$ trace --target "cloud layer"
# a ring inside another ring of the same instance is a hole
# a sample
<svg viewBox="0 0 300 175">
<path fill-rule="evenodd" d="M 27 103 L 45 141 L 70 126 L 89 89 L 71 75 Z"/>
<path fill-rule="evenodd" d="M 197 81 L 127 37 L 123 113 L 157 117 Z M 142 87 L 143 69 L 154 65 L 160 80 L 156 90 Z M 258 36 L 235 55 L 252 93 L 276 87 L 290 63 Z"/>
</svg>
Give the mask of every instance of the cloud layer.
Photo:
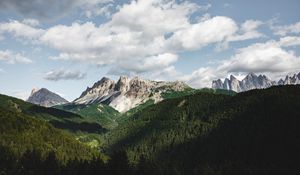
<svg viewBox="0 0 300 175">
<path fill-rule="evenodd" d="M 296 22 L 298 23 L 288 25 L 278 26 L 272 26 L 272 27 L 274 34 L 282 36 L 284 36 L 288 34 L 299 34 L 300 32 L 300 22 Z"/>
<path fill-rule="evenodd" d="M 61 69 L 59 70 L 54 70 L 47 72 L 45 76 L 44 75 L 44 79 L 52 81 L 67 80 L 80 80 L 85 78 L 86 77 L 86 73 L 82 73 L 79 71 L 65 70 Z"/>
<path fill-rule="evenodd" d="M 27 17 L 44 20 L 51 20 L 64 16 L 69 13 L 73 10 L 77 8 L 79 8 L 86 12 L 86 11 L 90 11 L 92 13 L 99 8 L 101 8 L 103 4 L 106 4 L 113 1 L 111 0 L 50 0 L 52 1 L 46 0 L 1 0 L 0 3 L 0 11 L 14 11 L 26 17 Z"/>
<path fill-rule="evenodd" d="M 278 39 L 252 44 L 235 49 L 233 56 L 229 56 L 222 61 L 217 62 L 214 66 L 206 66 L 193 71 L 190 75 L 186 75 L 176 70 L 175 63 L 181 59 L 179 55 L 185 52 L 198 51 L 208 46 L 213 46 L 217 52 L 226 49 L 230 43 L 254 39 L 269 38 L 259 30 L 266 22 L 250 19 L 242 22 L 238 22 L 228 16 L 211 16 L 208 12 L 211 6 L 210 4 L 201 6 L 191 1 L 159 0 L 133 0 L 128 3 L 115 8 L 112 0 L 54 0 L 47 8 L 59 7 L 50 12 L 38 7 L 42 5 L 47 6 L 50 1 L 30 0 L 23 1 L 13 0 L 9 1 L 0 1 L 0 9 L 11 9 L 30 16 L 39 16 L 46 18 L 56 13 L 61 17 L 72 9 L 80 8 L 88 18 L 97 15 L 104 15 L 108 17 L 107 21 L 99 25 L 93 22 L 84 22 L 76 21 L 68 25 L 61 24 L 42 28 L 36 19 L 26 19 L 22 21 L 11 20 L 0 23 L 0 39 L 4 39 L 6 33 L 18 39 L 27 40 L 32 44 L 45 46 L 55 50 L 57 54 L 48 58 L 55 60 L 62 60 L 110 67 L 108 74 L 116 75 L 125 74 L 145 74 L 160 79 L 168 77 L 175 77 L 188 82 L 195 87 L 208 87 L 213 79 L 223 77 L 230 73 L 239 74 L 254 72 L 276 74 L 296 70 L 300 67 L 299 57 L 291 48 L 300 46 L 300 23 L 278 26 L 271 25 L 271 29 Z M 85 74 L 77 71 L 54 70 L 47 73 L 45 79 L 54 81 L 85 78 Z M 0 51 L 0 60 L 10 63 L 21 62 L 31 61 L 20 54 L 9 51 Z M 27 4 L 35 4 L 31 8 Z M 111 12 L 113 7 L 115 14 Z"/>
<path fill-rule="evenodd" d="M 188 82 L 195 87 L 211 87 L 212 80 L 220 78 L 224 78 L 230 74 L 241 75 L 245 75 L 250 72 L 259 73 L 263 73 L 268 75 L 274 78 L 282 77 L 292 72 L 300 72 L 300 57 L 293 52 L 287 49 L 291 46 L 299 45 L 299 37 L 285 37 L 277 41 L 272 40 L 264 43 L 256 43 L 246 47 L 236 50 L 236 53 L 231 57 L 217 63 L 216 67 L 207 67 L 201 68 L 193 72 L 191 75 L 183 76 L 182 79 Z"/>
<path fill-rule="evenodd" d="M 21 63 L 32 63 L 32 61 L 28 58 L 23 55 L 18 53 L 14 53 L 13 51 L 9 50 L 0 50 L 0 61 L 3 61 L 10 64 Z"/>
<path fill-rule="evenodd" d="M 233 19 L 223 16 L 219 16 L 202 18 L 195 22 L 190 18 L 195 12 L 204 11 L 210 8 L 210 4 L 204 6 L 200 6 L 189 1 L 185 1 L 179 2 L 171 0 L 141 0 L 137 1 L 133 1 L 120 7 L 118 11 L 112 15 L 109 21 L 98 26 L 91 22 L 80 23 L 76 22 L 70 25 L 57 25 L 46 29 L 42 29 L 34 26 L 32 21 L 28 23 L 16 21 L 11 21 L 0 24 L 0 33 L 10 33 L 14 36 L 29 39 L 55 49 L 61 53 L 50 58 L 60 60 L 81 61 L 87 63 L 101 65 L 109 65 L 120 72 L 124 72 L 136 74 L 147 72 L 154 72 L 165 69 L 169 67 L 178 60 L 178 53 L 193 50 L 197 50 L 212 44 L 227 46 L 228 42 L 232 42 L 262 37 L 262 34 L 256 30 L 263 22 L 257 21 L 249 20 L 242 24 L 236 23 Z M 110 73 L 116 73 L 116 71 L 111 70 Z M 100 3 L 100 0 L 95 2 L 93 3 Z"/>
</svg>

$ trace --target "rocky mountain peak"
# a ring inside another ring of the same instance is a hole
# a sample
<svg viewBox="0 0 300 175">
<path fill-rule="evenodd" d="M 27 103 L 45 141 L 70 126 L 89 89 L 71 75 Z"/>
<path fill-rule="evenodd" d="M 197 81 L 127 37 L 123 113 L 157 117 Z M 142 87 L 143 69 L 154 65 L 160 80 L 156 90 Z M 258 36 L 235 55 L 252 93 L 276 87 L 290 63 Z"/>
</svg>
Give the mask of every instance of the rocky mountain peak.
<svg viewBox="0 0 300 175">
<path fill-rule="evenodd" d="M 129 77 L 125 76 L 120 76 L 120 77 L 115 87 L 115 89 L 116 91 L 125 92 L 129 90 L 130 86 L 130 81 Z"/>
<path fill-rule="evenodd" d="M 248 73 L 242 81 L 238 81 L 232 74 L 230 77 L 230 79 L 226 78 L 223 83 L 220 79 L 212 81 L 212 88 L 217 89 L 221 89 L 232 90 L 238 92 L 247 91 L 253 89 L 258 89 L 267 88 L 276 85 L 285 85 L 296 84 L 300 84 L 300 73 L 289 76 L 287 75 L 284 80 L 282 79 L 281 79 L 277 82 L 273 81 L 270 79 L 265 75 L 258 75 L 258 76 L 254 73 Z"/>
<path fill-rule="evenodd" d="M 69 102 L 57 94 L 54 93 L 45 88 L 38 89 L 34 88 L 31 92 L 31 94 L 27 100 L 27 102 L 28 102 L 42 106 L 49 107 L 61 104 L 63 104 Z"/>
<path fill-rule="evenodd" d="M 300 73 L 296 74 L 294 74 L 291 76 L 287 75 L 284 80 L 283 80 L 279 82 L 278 83 L 278 84 L 281 83 L 280 85 L 291 85 L 300 84 Z"/>
<path fill-rule="evenodd" d="M 219 82 L 213 81 L 213 85 L 212 87 L 216 89 L 221 89 L 232 90 L 238 92 L 240 92 L 258 88 L 259 89 L 269 87 L 273 85 L 274 83 L 268 78 L 264 75 L 260 75 L 258 76 L 254 73 L 250 73 L 246 75 L 245 78 L 240 81 L 237 79 L 232 75 L 231 74 L 230 79 L 226 78 L 223 82 L 219 80 L 216 80 Z"/>
<path fill-rule="evenodd" d="M 95 83 L 92 87 L 92 88 L 99 87 L 108 86 L 106 85 L 114 84 L 114 80 L 112 80 L 106 77 L 103 77 L 102 79 Z"/>
<path fill-rule="evenodd" d="M 253 73 L 250 73 L 247 75 L 246 76 L 242 81 L 252 83 L 252 81 L 257 81 L 258 76 L 257 75 Z"/>
<path fill-rule="evenodd" d="M 114 80 L 112 80 L 106 77 L 103 77 L 103 78 L 95 83 L 94 84 L 91 88 L 87 87 L 87 89 L 81 94 L 79 98 L 75 99 L 74 102 L 82 104 L 87 104 L 96 102 L 103 99 L 101 98 L 109 94 L 113 91 L 114 91 L 115 85 L 115 84 Z"/>
<path fill-rule="evenodd" d="M 217 79 L 219 80 L 214 80 L 212 83 L 212 88 L 215 89 L 219 89 L 217 88 L 222 87 L 222 90 L 224 88 L 223 85 L 223 83 L 221 79 Z"/>
<path fill-rule="evenodd" d="M 119 111 L 124 112 L 130 109 L 151 99 L 157 102 L 162 100 L 161 93 L 167 90 L 171 90 L 178 91 L 183 90 L 188 87 L 187 85 L 182 82 L 177 81 L 177 82 L 152 81 L 143 79 L 139 77 L 135 77 L 131 78 L 124 76 L 120 76 L 119 80 L 115 83 L 114 81 L 107 78 L 103 78 L 92 86 L 92 88 L 87 88 L 78 99 L 74 100 L 74 103 L 84 104 L 99 103 L 104 103 L 109 105 Z"/>
</svg>

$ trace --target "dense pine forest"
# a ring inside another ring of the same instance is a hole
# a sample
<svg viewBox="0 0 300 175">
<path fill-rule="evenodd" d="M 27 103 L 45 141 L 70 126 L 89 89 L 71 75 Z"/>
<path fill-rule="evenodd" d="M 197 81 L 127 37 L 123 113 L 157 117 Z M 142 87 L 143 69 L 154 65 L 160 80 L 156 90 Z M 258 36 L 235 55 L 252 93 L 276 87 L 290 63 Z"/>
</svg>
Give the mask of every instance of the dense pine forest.
<svg viewBox="0 0 300 175">
<path fill-rule="evenodd" d="M 98 134 L 101 139 L 102 145 L 96 148 L 91 148 L 87 145 L 75 139 L 74 134 L 79 130 L 73 130 L 69 127 L 60 127 L 52 121 L 65 123 L 72 122 L 82 123 L 84 117 L 70 113 L 59 115 L 65 111 L 57 109 L 55 114 L 47 112 L 48 108 L 39 107 L 39 110 L 28 110 L 36 107 L 26 107 L 27 104 L 5 96 L 1 96 L 0 114 L 0 174 L 53 174 L 106 174 L 119 175 L 123 174 L 150 175 L 166 175 L 170 174 L 189 175 L 227 175 L 241 174 L 245 175 L 264 174 L 300 174 L 299 166 L 300 148 L 298 141 L 300 137 L 300 86 L 276 86 L 268 89 L 256 90 L 235 94 L 230 92 L 226 93 L 217 93 L 209 90 L 183 94 L 167 94 L 170 98 L 156 104 L 149 103 L 141 108 L 133 110 L 128 114 L 119 116 L 117 125 L 111 129 L 105 129 L 98 123 L 100 129 L 90 130 L 95 125 L 86 125 L 87 131 L 79 131 L 88 134 Z M 36 111 L 40 111 L 38 116 Z"/>
<path fill-rule="evenodd" d="M 121 124 L 106 136 L 108 152 L 119 150 L 126 150 L 130 161 L 134 164 L 139 162 L 150 161 L 146 164 L 153 168 L 152 174 L 193 174 L 296 174 L 300 172 L 298 161 L 300 154 L 300 149 L 298 141 L 300 137 L 299 119 L 300 113 L 300 86 L 279 86 L 263 90 L 253 90 L 232 96 L 209 93 L 199 93 L 188 96 L 166 100 L 151 106 L 133 115 L 128 122 Z"/>
</svg>

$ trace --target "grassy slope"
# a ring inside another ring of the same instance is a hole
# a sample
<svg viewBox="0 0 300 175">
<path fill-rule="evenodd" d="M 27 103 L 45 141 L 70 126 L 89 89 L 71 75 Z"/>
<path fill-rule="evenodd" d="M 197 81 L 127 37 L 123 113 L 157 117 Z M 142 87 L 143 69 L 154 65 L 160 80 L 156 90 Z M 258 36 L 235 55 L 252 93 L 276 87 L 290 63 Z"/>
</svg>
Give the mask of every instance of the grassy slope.
<svg viewBox="0 0 300 175">
<path fill-rule="evenodd" d="M 99 124 L 104 127 L 108 129 L 114 128 L 117 124 L 115 120 L 119 115 L 119 112 L 107 105 L 101 104 L 81 105 L 71 104 L 67 104 L 65 105 L 61 105 L 55 106 L 55 108 L 67 111 L 81 115 L 84 119 L 85 121 L 94 122 Z"/>
<path fill-rule="evenodd" d="M 195 174 L 211 172 L 215 174 L 226 171 L 230 174 L 238 173 L 249 174 L 281 172 L 298 171 L 295 159 L 300 156 L 300 146 L 298 142 L 300 130 L 298 126 L 300 122 L 300 86 L 283 86 L 281 87 L 274 87 L 264 90 L 255 90 L 231 96 L 219 94 L 205 93 L 201 92 L 188 96 L 166 100 L 154 105 L 148 107 L 141 111 L 134 114 L 130 121 L 124 123 L 116 128 L 106 136 L 108 145 L 107 150 L 112 151 L 125 149 L 132 161 L 137 161 L 141 155 L 149 159 L 159 162 L 159 166 L 164 167 L 172 167 L 164 171 L 171 171 L 180 172 L 180 174 Z"/>
</svg>

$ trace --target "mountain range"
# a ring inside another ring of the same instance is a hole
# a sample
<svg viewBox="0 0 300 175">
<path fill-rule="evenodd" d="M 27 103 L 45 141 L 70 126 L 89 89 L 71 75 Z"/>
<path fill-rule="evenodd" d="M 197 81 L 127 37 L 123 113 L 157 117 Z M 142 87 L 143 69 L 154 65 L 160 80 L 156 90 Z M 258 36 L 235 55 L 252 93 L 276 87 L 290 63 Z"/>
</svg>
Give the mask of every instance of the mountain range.
<svg viewBox="0 0 300 175">
<path fill-rule="evenodd" d="M 92 87 L 88 87 L 80 96 L 80 97 L 74 100 L 74 104 L 105 104 L 110 106 L 120 112 L 125 112 L 137 106 L 150 100 L 154 100 L 154 103 L 156 103 L 163 100 L 162 93 L 168 91 L 182 91 L 190 87 L 184 83 L 177 81 L 173 82 L 157 81 L 145 80 L 138 77 L 130 78 L 125 76 L 121 76 L 117 82 L 108 78 L 104 77 L 99 81 L 95 83 Z"/>
<path fill-rule="evenodd" d="M 41 106 L 50 107 L 64 104 L 75 105 L 80 105 L 103 104 L 109 106 L 122 113 L 134 108 L 151 100 L 155 103 L 163 100 L 165 92 L 181 92 L 191 88 L 183 82 L 177 81 L 172 82 L 147 80 L 137 77 L 130 78 L 122 75 L 117 82 L 104 76 L 101 80 L 94 83 L 92 87 L 87 87 L 78 98 L 71 102 L 68 101 L 57 94 L 45 88 L 37 89 L 33 89 L 27 101 Z M 265 75 L 257 75 L 253 73 L 249 73 L 243 80 L 239 80 L 233 75 L 223 81 L 220 79 L 212 81 L 212 89 L 218 89 L 231 90 L 237 92 L 242 92 L 254 89 L 264 89 L 272 86 L 281 85 L 289 85 L 300 84 L 300 73 L 291 76 L 287 75 L 284 79 L 281 79 L 277 82 L 272 80 Z"/>
<path fill-rule="evenodd" d="M 257 75 L 253 73 L 249 73 L 245 78 L 240 81 L 235 76 L 231 75 L 230 78 L 225 78 L 224 82 L 220 79 L 212 81 L 212 88 L 215 89 L 219 89 L 232 90 L 236 92 L 242 92 L 254 89 L 264 89 L 272 86 L 281 85 L 291 85 L 300 84 L 300 73 L 296 74 L 292 76 L 287 75 L 284 79 L 280 79 L 277 83 L 276 81 L 272 81 L 271 79 L 264 75 Z"/>
<path fill-rule="evenodd" d="M 82 175 L 102 174 L 121 175 L 159 175 L 172 174 L 187 175 L 210 174 L 242 174 L 246 175 L 265 174 L 296 174 L 300 171 L 297 159 L 300 155 L 298 139 L 299 135 L 299 124 L 300 85 L 277 86 L 266 89 L 254 90 L 242 93 L 219 89 L 193 89 L 180 82 L 158 82 L 133 78 L 122 77 L 117 82 L 104 78 L 86 91 L 77 100 L 65 104 L 46 108 L 39 106 L 8 96 L 0 95 L 0 170 L 1 174 L 44 174 L 59 175 L 63 174 Z M 110 106 L 114 100 L 122 97 L 132 100 L 139 100 L 143 99 L 148 101 L 123 113 L 115 110 Z M 252 86 L 267 84 L 266 77 L 250 74 L 245 81 Z M 297 83 L 298 75 L 284 79 L 282 83 Z M 154 104 L 155 95 L 160 97 L 162 101 Z M 104 93 L 102 97 L 96 96 Z M 119 94 L 115 96 L 110 94 Z"/>
<path fill-rule="evenodd" d="M 89 87 L 80 95 L 81 96 L 70 103 L 78 105 L 99 104 L 105 104 L 110 106 L 116 110 L 120 112 L 125 112 L 133 108 L 150 100 L 154 100 L 154 103 L 156 103 L 163 100 L 162 93 L 169 91 L 182 91 L 186 89 L 190 89 L 190 87 L 184 83 L 179 81 L 172 82 L 160 81 L 154 81 L 142 79 L 139 77 L 130 78 L 125 76 L 121 76 L 117 82 L 106 77 L 104 77 L 100 80 L 95 83 L 92 87 Z M 33 89 L 30 96 L 27 101 L 31 103 L 36 104 L 47 107 L 64 104 L 68 103 L 68 101 L 56 94 L 52 92 L 45 88 L 37 90 Z"/>
</svg>

